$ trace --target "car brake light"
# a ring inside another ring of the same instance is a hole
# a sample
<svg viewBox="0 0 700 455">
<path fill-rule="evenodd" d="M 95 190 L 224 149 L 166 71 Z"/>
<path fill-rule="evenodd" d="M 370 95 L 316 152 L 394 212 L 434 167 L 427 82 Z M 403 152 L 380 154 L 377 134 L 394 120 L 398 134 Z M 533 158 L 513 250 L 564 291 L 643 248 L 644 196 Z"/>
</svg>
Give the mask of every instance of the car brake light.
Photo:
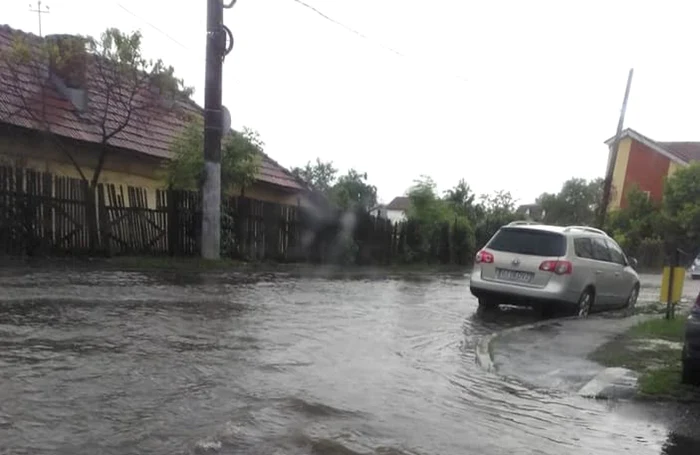
<svg viewBox="0 0 700 455">
<path fill-rule="evenodd" d="M 572 262 L 566 261 L 549 260 L 541 263 L 539 269 L 546 272 L 552 272 L 558 275 L 562 275 L 571 274 L 573 270 Z"/>
<path fill-rule="evenodd" d="M 477 253 L 475 259 L 476 263 L 493 263 L 494 261 L 494 255 L 489 252 L 482 250 Z"/>
</svg>

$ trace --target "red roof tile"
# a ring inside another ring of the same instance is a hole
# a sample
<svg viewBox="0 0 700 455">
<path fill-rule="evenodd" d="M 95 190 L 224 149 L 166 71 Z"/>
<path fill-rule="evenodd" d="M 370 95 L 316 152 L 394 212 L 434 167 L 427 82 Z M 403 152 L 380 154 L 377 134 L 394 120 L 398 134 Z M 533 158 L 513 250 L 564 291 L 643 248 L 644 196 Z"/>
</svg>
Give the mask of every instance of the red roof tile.
<svg viewBox="0 0 700 455">
<path fill-rule="evenodd" d="M 84 142 L 101 143 L 103 136 L 100 127 L 83 112 L 78 111 L 72 103 L 50 84 L 44 84 L 42 74 L 48 74 L 48 62 L 37 59 L 33 65 L 19 65 L 11 70 L 7 62 L 0 60 L 0 122 L 31 129 L 48 129 L 55 134 Z M 202 115 L 203 109 L 191 100 L 177 101 L 173 109 L 167 108 L 150 92 L 137 94 L 137 100 L 148 106 L 144 111 L 146 115 L 139 121 L 129 121 L 126 127 L 108 141 L 111 146 L 166 159 L 171 158 L 170 145 L 184 129 L 191 115 Z M 127 110 L 121 109 L 113 102 L 107 103 L 104 78 L 98 75 L 99 61 L 89 58 L 87 74 L 87 113 L 105 114 L 108 134 L 116 125 L 123 124 Z M 261 166 L 257 177 L 258 181 L 297 191 L 306 189 L 306 185 L 279 164 L 263 153 Z M 42 37 L 13 29 L 6 25 L 0 25 L 0 49 L 8 49 L 17 38 L 22 38 L 37 55 L 41 52 Z M 42 102 L 42 88 L 44 93 L 44 102 Z"/>
</svg>

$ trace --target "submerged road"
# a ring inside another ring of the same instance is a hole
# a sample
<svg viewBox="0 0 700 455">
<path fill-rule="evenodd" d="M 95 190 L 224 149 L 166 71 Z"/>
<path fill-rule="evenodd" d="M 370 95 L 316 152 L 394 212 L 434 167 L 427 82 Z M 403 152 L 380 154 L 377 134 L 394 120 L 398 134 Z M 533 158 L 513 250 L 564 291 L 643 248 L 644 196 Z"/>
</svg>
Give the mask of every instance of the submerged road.
<svg viewBox="0 0 700 455">
<path fill-rule="evenodd" d="M 451 275 L 332 278 L 272 274 L 156 273 L 30 270 L 0 273 L 0 454 L 344 454 L 591 454 L 680 455 L 700 452 L 700 444 L 681 429 L 695 409 L 596 402 L 562 391 L 538 390 L 488 374 L 475 365 L 474 347 L 480 337 L 502 328 L 535 321 L 536 316 L 530 311 L 508 309 L 486 315 L 477 314 L 477 304 L 468 291 L 468 276 Z M 653 283 L 644 287 L 643 298 L 656 292 Z"/>
</svg>

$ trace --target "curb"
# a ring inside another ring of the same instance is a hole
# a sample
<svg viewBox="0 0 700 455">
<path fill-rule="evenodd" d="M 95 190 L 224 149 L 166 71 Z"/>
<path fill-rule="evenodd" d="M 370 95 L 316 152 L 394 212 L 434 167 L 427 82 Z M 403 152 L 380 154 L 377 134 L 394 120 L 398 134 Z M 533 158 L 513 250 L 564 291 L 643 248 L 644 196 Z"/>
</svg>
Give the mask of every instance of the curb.
<svg viewBox="0 0 700 455">
<path fill-rule="evenodd" d="M 491 345 L 493 341 L 499 337 L 510 334 L 516 333 L 521 331 L 534 329 L 564 321 L 578 319 L 578 316 L 566 316 L 568 317 L 555 318 L 505 329 L 501 331 L 492 333 L 481 338 L 477 344 L 475 349 L 476 359 L 476 363 L 489 373 L 495 373 L 495 366 L 493 362 L 493 358 L 491 352 Z"/>
<path fill-rule="evenodd" d="M 624 398 L 632 398 L 636 395 L 638 374 L 625 368 L 605 368 L 577 391 L 577 395 L 587 398 L 606 400 Z M 546 320 L 520 326 L 513 327 L 489 334 L 480 339 L 475 349 L 476 363 L 489 373 L 497 374 L 491 351 L 491 346 L 494 340 L 502 336 L 527 330 L 536 329 L 557 323 L 579 319 L 577 315 Z M 641 321 L 652 319 L 655 315 L 645 314 L 637 314 L 630 317 L 636 317 Z"/>
</svg>

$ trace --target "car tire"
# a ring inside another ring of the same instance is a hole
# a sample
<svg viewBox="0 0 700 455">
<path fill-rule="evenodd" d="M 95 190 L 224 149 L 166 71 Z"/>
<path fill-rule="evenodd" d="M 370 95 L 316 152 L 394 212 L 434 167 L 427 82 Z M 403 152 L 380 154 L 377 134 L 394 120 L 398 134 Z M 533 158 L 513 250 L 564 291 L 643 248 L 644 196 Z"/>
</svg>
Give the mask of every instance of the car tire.
<svg viewBox="0 0 700 455">
<path fill-rule="evenodd" d="M 490 311 L 494 310 L 498 308 L 498 303 L 492 299 L 490 298 L 483 298 L 483 297 L 478 299 L 478 309 L 484 311 Z"/>
<path fill-rule="evenodd" d="M 576 306 L 576 315 L 581 318 L 585 318 L 589 316 L 593 307 L 594 301 L 594 293 L 590 288 L 586 288 L 582 293 Z"/>
<path fill-rule="evenodd" d="M 625 304 L 624 308 L 630 311 L 633 311 L 636 305 L 639 295 L 639 293 L 640 287 L 638 282 L 637 284 L 635 284 L 626 301 Z"/>
</svg>

